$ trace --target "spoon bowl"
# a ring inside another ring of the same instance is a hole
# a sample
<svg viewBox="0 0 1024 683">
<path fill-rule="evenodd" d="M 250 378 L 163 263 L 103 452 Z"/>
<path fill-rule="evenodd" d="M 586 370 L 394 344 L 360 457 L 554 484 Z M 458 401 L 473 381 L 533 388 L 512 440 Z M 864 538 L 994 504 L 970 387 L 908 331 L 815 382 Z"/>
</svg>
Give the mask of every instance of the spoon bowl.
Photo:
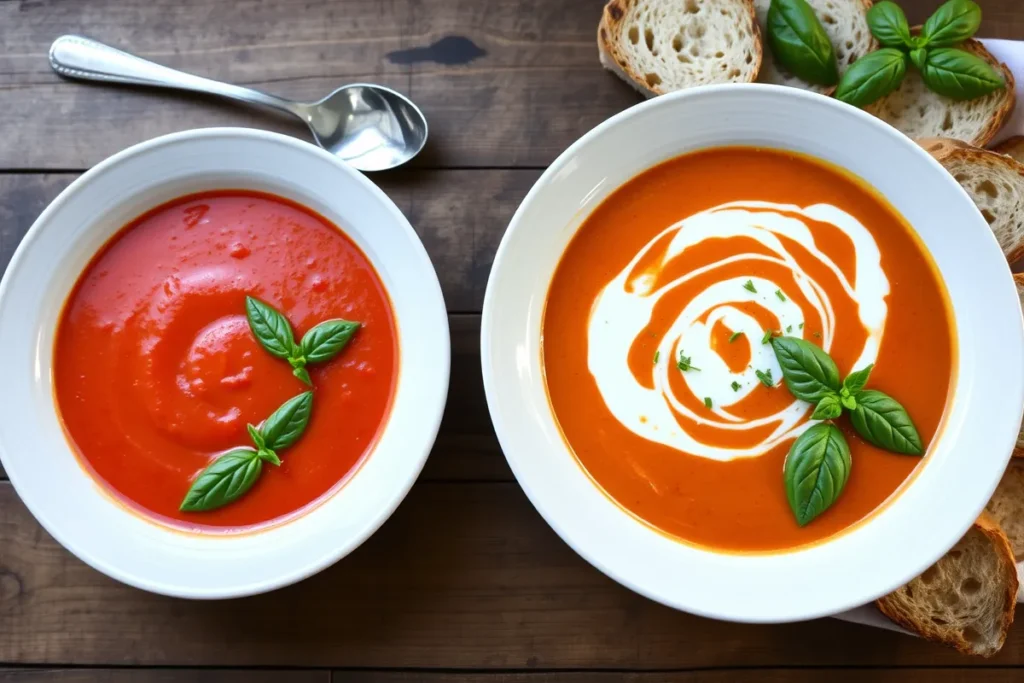
<svg viewBox="0 0 1024 683">
<path fill-rule="evenodd" d="M 363 171 L 377 171 L 397 167 L 417 155 L 426 143 L 428 132 L 427 122 L 420 110 L 407 98 L 394 90 L 378 85 L 358 83 L 344 86 L 309 107 L 307 123 L 319 145 Z"/>
<path fill-rule="evenodd" d="M 427 140 L 428 128 L 425 116 L 408 98 L 389 88 L 374 84 L 360 83 L 343 86 L 317 102 L 309 103 L 291 101 L 265 92 L 216 81 L 168 68 L 84 37 L 67 34 L 54 41 L 48 54 L 51 66 L 60 76 L 77 79 L 179 89 L 215 95 L 284 112 L 300 118 L 310 129 L 317 144 L 361 171 L 379 171 L 394 168 L 408 162 L 421 151 Z"/>
</svg>

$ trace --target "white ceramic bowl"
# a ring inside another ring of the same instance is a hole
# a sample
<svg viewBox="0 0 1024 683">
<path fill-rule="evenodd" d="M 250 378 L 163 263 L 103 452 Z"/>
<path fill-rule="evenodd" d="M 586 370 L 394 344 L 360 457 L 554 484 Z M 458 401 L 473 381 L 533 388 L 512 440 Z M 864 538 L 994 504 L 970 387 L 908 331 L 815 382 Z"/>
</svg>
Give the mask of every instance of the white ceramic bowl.
<svg viewBox="0 0 1024 683">
<path fill-rule="evenodd" d="M 300 580 L 334 563 L 370 536 L 393 512 L 416 479 L 435 440 L 447 394 L 450 358 L 447 316 L 438 280 L 421 242 L 401 212 L 375 185 L 332 155 L 294 138 L 255 130 L 226 128 L 190 131 L 161 137 L 132 147 L 100 163 L 70 185 L 40 216 L 19 246 L 0 284 L 0 377 L 0 459 L 23 502 L 52 536 L 88 564 L 116 579 L 153 592 L 192 598 L 224 598 L 259 593 Z M 398 324 L 399 374 L 390 415 L 379 442 L 355 475 L 326 501 L 286 524 L 236 536 L 187 533 L 150 522 L 114 502 L 79 465 L 64 436 L 55 408 L 51 372 L 55 328 L 64 300 L 91 257 L 117 230 L 144 211 L 183 194 L 220 188 L 264 191 L 294 200 L 336 223 L 371 259 L 388 290 Z"/>
<path fill-rule="evenodd" d="M 644 102 L 599 125 L 566 150 L 540 178 L 516 212 L 498 250 L 486 292 L 482 329 L 482 365 L 488 405 L 500 442 L 514 474 L 539 512 L 570 546 L 604 573 L 634 590 L 664 604 L 693 613 L 736 621 L 781 622 L 832 614 L 873 600 L 915 577 L 956 542 L 986 504 L 1003 471 L 1016 437 L 1024 403 L 1024 334 L 1019 303 L 1007 264 L 988 226 L 967 195 L 936 161 L 899 132 L 864 112 L 831 99 L 795 89 L 756 85 L 729 85 L 693 89 Z M 611 192 L 636 174 L 662 161 L 693 150 L 723 145 L 759 145 L 803 152 L 848 169 L 879 190 L 917 231 L 939 266 L 951 298 L 958 335 L 958 381 L 943 435 L 914 481 L 889 505 L 866 523 L 817 546 L 774 554 L 746 555 L 716 553 L 680 543 L 641 524 L 596 489 L 563 442 L 546 398 L 541 362 L 540 333 L 546 293 L 558 259 L 582 221 Z"/>
</svg>

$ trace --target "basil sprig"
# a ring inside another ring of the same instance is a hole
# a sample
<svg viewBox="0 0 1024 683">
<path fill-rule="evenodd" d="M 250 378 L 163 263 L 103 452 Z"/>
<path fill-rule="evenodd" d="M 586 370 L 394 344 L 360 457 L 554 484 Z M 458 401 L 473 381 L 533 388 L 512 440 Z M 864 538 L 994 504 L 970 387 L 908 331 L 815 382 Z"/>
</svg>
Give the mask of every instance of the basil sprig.
<svg viewBox="0 0 1024 683">
<path fill-rule="evenodd" d="M 836 98 L 855 106 L 865 106 L 898 88 L 905 76 L 908 60 L 920 71 L 925 86 L 938 94 L 957 100 L 968 100 L 988 94 L 1006 86 L 1001 74 L 983 59 L 966 51 L 952 47 L 972 37 L 981 24 L 981 8 L 971 0 L 948 0 L 929 17 L 918 36 L 912 35 L 904 13 L 894 2 L 884 0 L 875 4 L 867 13 L 868 24 L 872 33 L 884 47 L 857 60 L 841 77 L 835 93 Z"/>
<path fill-rule="evenodd" d="M 313 395 L 310 390 L 286 401 L 265 420 L 259 428 L 247 424 L 247 430 L 256 448 L 243 447 L 234 449 L 221 455 L 199 474 L 192 484 L 179 508 L 182 511 L 209 511 L 233 502 L 243 495 L 255 484 L 262 472 L 263 462 L 278 466 L 282 464 L 277 452 L 294 444 L 306 429 L 310 418 Z"/>
<path fill-rule="evenodd" d="M 806 430 L 794 443 L 787 456 L 784 466 L 784 477 L 787 499 L 799 525 L 804 526 L 823 512 L 836 501 L 847 483 L 851 467 L 851 458 L 848 444 L 839 428 L 830 423 L 819 423 Z"/>
<path fill-rule="evenodd" d="M 836 57 L 832 43 L 813 10 L 805 0 L 771 0 L 767 16 L 767 31 L 769 44 L 776 61 L 796 76 L 811 83 L 828 86 L 835 85 L 839 78 Z"/>
<path fill-rule="evenodd" d="M 294 340 L 294 335 L 290 324 L 285 316 L 267 303 L 253 297 L 246 297 L 246 311 L 251 331 L 263 348 L 273 356 L 287 360 L 293 369 L 293 375 L 308 385 L 313 384 L 306 368 L 307 363 L 318 363 L 330 360 L 343 350 L 360 326 L 358 322 L 336 319 L 321 322 L 306 333 L 298 345 Z"/>
<path fill-rule="evenodd" d="M 924 452 L 924 445 L 908 413 L 895 399 L 879 391 L 865 389 L 874 366 L 870 365 L 852 372 L 840 383 L 837 365 L 823 349 L 801 338 L 783 336 L 772 338 L 771 343 L 782 370 L 786 386 L 796 398 L 816 404 L 810 419 L 823 421 L 808 429 L 796 440 L 788 453 L 784 467 L 784 482 L 790 506 L 799 525 L 805 525 L 834 503 L 845 485 L 850 469 L 850 452 L 843 434 L 832 422 L 848 410 L 853 428 L 864 440 L 880 448 L 899 454 L 920 455 Z"/>
</svg>

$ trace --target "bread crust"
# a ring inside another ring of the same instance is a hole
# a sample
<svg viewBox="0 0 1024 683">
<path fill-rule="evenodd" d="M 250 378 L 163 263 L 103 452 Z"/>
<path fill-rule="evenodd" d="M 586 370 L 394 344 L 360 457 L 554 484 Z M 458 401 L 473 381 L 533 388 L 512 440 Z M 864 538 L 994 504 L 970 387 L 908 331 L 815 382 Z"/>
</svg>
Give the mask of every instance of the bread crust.
<svg viewBox="0 0 1024 683">
<path fill-rule="evenodd" d="M 619 46 L 621 36 L 629 10 L 644 0 L 610 0 L 604 7 L 597 33 L 600 60 L 602 65 L 630 84 L 647 97 L 657 96 L 669 92 L 660 85 L 648 86 L 642 74 L 638 74 L 632 69 Z M 743 5 L 748 19 L 751 35 L 754 39 L 753 51 L 754 61 L 750 69 L 751 77 L 742 82 L 754 82 L 762 62 L 763 41 L 757 21 L 753 0 L 729 0 L 730 4 L 737 3 Z"/>
<path fill-rule="evenodd" d="M 954 158 L 965 163 L 975 166 L 982 166 L 990 168 L 1001 166 L 1012 173 L 1016 174 L 1018 182 L 1024 186 L 1024 165 L 1009 156 L 992 151 L 979 148 L 957 140 L 946 138 L 922 138 L 915 141 L 941 163 L 945 166 L 947 161 Z M 1017 243 L 1011 246 L 1009 250 L 1004 252 L 1009 263 L 1014 263 L 1024 258 L 1024 231 L 1022 236 L 1018 236 Z"/>
<path fill-rule="evenodd" d="M 1012 549 L 1005 534 L 995 521 L 985 512 L 974 523 L 973 528 L 978 530 L 988 538 L 999 558 L 999 566 L 1004 579 L 1002 583 L 1006 607 L 1000 617 L 1000 629 L 999 648 L 993 651 L 978 652 L 964 637 L 946 637 L 952 635 L 948 629 L 944 631 L 929 621 L 916 620 L 906 607 L 902 592 L 906 590 L 905 586 L 876 601 L 877 608 L 893 622 L 927 639 L 951 645 L 960 652 L 966 654 L 980 654 L 986 657 L 994 655 L 1005 641 L 1006 636 L 1013 621 L 1018 589 L 1018 582 Z"/>
</svg>

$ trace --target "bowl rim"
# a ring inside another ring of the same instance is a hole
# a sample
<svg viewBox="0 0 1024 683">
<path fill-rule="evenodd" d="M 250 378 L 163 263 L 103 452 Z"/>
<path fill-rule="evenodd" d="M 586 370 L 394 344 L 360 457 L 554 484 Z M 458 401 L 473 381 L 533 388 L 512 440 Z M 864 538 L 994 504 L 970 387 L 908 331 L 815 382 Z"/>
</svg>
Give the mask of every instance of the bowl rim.
<svg viewBox="0 0 1024 683">
<path fill-rule="evenodd" d="M 421 240 L 409 221 L 389 196 L 361 173 L 334 155 L 313 144 L 291 136 L 255 128 L 218 126 L 183 130 L 145 140 L 118 151 L 85 171 L 58 194 L 37 217 L 20 241 L 0 280 L 0 306 L 7 300 L 15 275 L 45 227 L 72 197 L 88 189 L 92 182 L 112 168 L 136 156 L 184 142 L 231 138 L 282 145 L 302 154 L 311 155 L 329 163 L 367 191 L 407 237 L 409 256 L 434 277 L 422 285 L 424 292 L 442 312 L 444 320 L 438 340 L 440 354 L 436 367 L 444 381 L 434 389 L 438 399 L 431 410 L 423 409 L 424 440 L 422 452 L 412 459 L 403 479 L 381 501 L 374 515 L 346 539 L 328 547 L 305 562 L 272 578 L 251 581 L 244 578 L 229 588 L 192 587 L 152 580 L 95 557 L 75 536 L 67 534 L 50 517 L 40 495 L 24 495 L 26 489 L 17 466 L 12 467 L 0 442 L 0 459 L 10 483 L 35 520 L 61 545 L 90 567 L 127 585 L 161 595 L 191 599 L 226 599 L 260 594 L 296 583 L 328 568 L 360 546 L 386 522 L 405 499 L 418 478 L 435 444 L 445 408 L 450 377 L 451 351 L 447 310 L 437 273 Z M 256 535 L 287 527 L 299 519 L 324 515 L 323 504 L 351 485 L 372 458 L 391 423 L 395 402 L 403 383 L 402 342 L 398 308 L 388 288 L 390 303 L 398 327 L 399 367 L 386 420 L 371 449 L 342 481 L 306 510 L 280 524 L 253 530 Z M 165 532 L 203 539 L 217 538 L 217 533 L 194 532 L 167 526 L 145 514 L 117 503 L 122 515 L 136 518 Z M 97 488 L 97 496 L 111 496 L 108 487 L 86 470 L 64 433 L 60 440 L 84 474 Z M 379 269 L 370 253 L 365 256 Z M 60 417 L 54 401 L 53 412 Z M 239 538 L 235 533 L 224 538 Z"/>
<path fill-rule="evenodd" d="M 534 183 L 512 217 L 496 252 L 485 292 L 481 326 L 481 361 L 485 394 L 493 426 L 509 466 L 530 502 L 556 534 L 579 555 L 604 574 L 635 592 L 667 606 L 706 617 L 748 623 L 778 623 L 812 619 L 833 615 L 862 605 L 882 595 L 860 595 L 850 590 L 847 598 L 828 605 L 771 613 L 685 604 L 676 597 L 655 590 L 623 572 L 609 566 L 607 552 L 600 558 L 591 541 L 572 535 L 567 526 L 532 485 L 524 464 L 517 459 L 513 428 L 504 414 L 496 360 L 491 345 L 495 332 L 498 283 L 516 231 L 530 208 L 558 175 L 567 171 L 579 152 L 612 129 L 653 109 L 683 105 L 689 100 L 726 94 L 762 92 L 798 101 L 804 106 L 831 108 L 876 129 L 917 156 L 920 161 L 948 176 L 949 191 L 972 208 L 980 221 L 984 220 L 968 195 L 935 159 L 908 137 L 885 122 L 860 109 L 813 92 L 778 85 L 753 83 L 729 83 L 700 86 L 659 96 L 639 103 L 605 120 L 584 134 L 565 149 Z M 849 533 L 849 529 L 812 545 L 773 553 L 742 554 L 718 553 L 674 539 L 634 518 L 634 523 L 669 542 L 688 547 L 708 557 L 744 557 L 756 561 L 789 555 L 828 545 Z M 987 496 L 981 504 L 973 503 L 974 515 L 949 532 L 945 551 L 965 534 L 987 503 Z M 1018 368 L 1024 365 L 1024 321 L 1023 317 L 1019 332 L 1008 344 L 1007 353 Z M 1016 407 L 1018 416 L 1024 418 L 1024 385 L 1018 384 L 1006 395 L 1009 403 Z M 895 507 L 913 487 L 911 481 L 881 508 Z M 562 437 L 561 447 L 573 461 L 581 478 L 590 479 Z M 878 528 L 878 510 L 856 526 Z M 994 248 L 1003 253 L 993 233 L 986 229 L 986 249 Z M 537 408 L 557 425 L 551 405 L 547 404 Z M 624 515 L 632 514 L 602 492 L 598 492 Z M 915 573 L 906 576 L 904 584 L 936 560 L 929 558 Z M 1005 444 L 1005 463 L 1011 456 L 1013 438 Z M 662 162 L 652 161 L 633 173 L 632 177 Z M 999 482 L 1001 469 L 989 485 L 989 496 Z M 957 403 L 953 386 L 947 412 Z M 685 155 L 694 149 L 666 156 L 661 161 Z M 581 206 L 581 211 L 587 216 L 596 206 Z M 957 337 L 962 338 L 968 331 L 957 325 Z M 608 192 L 613 192 L 625 181 L 616 181 Z M 725 145 L 698 145 L 695 150 Z M 939 429 L 948 427 L 948 413 Z M 958 318 L 951 304 L 950 314 L 954 321 Z M 745 586 L 735 586 L 739 593 L 749 589 Z M 915 470 L 914 479 L 922 471 L 923 467 Z M 550 279 L 544 289 L 545 302 Z M 533 358 L 519 361 L 533 364 Z M 902 583 L 889 587 L 890 592 Z M 1011 271 L 1006 263 L 1007 278 Z"/>
</svg>

